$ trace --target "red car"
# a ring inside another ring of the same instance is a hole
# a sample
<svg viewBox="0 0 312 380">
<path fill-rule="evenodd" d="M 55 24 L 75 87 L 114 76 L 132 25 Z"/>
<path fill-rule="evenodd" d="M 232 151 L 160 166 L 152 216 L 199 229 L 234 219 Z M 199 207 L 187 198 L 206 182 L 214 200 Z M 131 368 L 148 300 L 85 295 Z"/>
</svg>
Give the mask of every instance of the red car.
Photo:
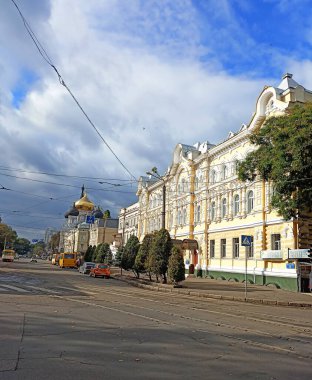
<svg viewBox="0 0 312 380">
<path fill-rule="evenodd" d="M 94 267 L 90 269 L 90 273 L 88 274 L 92 277 L 96 277 L 99 276 L 103 278 L 110 278 L 110 268 L 107 264 L 99 263 L 94 266 Z"/>
</svg>

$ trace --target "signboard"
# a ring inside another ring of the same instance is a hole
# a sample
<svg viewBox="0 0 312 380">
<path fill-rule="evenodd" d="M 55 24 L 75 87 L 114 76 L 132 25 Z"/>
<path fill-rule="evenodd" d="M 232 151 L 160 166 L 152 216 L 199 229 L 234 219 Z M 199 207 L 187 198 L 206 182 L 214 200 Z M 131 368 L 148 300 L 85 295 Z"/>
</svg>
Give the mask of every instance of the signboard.
<svg viewBox="0 0 312 380">
<path fill-rule="evenodd" d="M 287 269 L 295 269 L 295 264 L 293 263 L 287 263 L 286 266 Z"/>
<path fill-rule="evenodd" d="M 289 249 L 288 254 L 288 258 L 291 259 L 306 259 L 310 258 L 309 255 L 309 249 L 292 249 L 294 250 Z"/>
<path fill-rule="evenodd" d="M 37 243 L 38 241 L 38 239 L 32 239 L 32 243 Z"/>
<path fill-rule="evenodd" d="M 95 217 L 91 215 L 89 215 L 88 217 L 87 215 L 86 222 L 86 223 L 93 224 L 95 220 Z"/>
<path fill-rule="evenodd" d="M 250 247 L 252 243 L 252 236 L 245 235 L 241 235 L 241 246 L 243 246 Z"/>
<path fill-rule="evenodd" d="M 281 250 L 265 250 L 260 252 L 260 257 L 263 259 L 283 259 L 283 255 Z"/>
</svg>

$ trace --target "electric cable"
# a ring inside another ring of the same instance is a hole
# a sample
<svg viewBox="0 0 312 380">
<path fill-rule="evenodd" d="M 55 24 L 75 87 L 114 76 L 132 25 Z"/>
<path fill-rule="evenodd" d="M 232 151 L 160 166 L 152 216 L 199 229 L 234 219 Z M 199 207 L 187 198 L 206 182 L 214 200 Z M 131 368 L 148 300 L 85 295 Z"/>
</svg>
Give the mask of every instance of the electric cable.
<svg viewBox="0 0 312 380">
<path fill-rule="evenodd" d="M 103 137 L 88 115 L 70 89 L 67 85 L 56 67 L 52 62 L 50 58 L 40 43 L 34 32 L 32 30 L 29 24 L 23 15 L 21 11 L 15 1 L 11 0 L 17 9 L 23 21 L 25 28 L 30 36 L 40 54 L 45 61 L 53 68 L 57 75 L 59 80 L 60 84 L 64 86 L 88 121 L 102 141 L 114 156 L 121 165 L 132 178 L 136 179 L 135 177 L 124 164 Z"/>
</svg>

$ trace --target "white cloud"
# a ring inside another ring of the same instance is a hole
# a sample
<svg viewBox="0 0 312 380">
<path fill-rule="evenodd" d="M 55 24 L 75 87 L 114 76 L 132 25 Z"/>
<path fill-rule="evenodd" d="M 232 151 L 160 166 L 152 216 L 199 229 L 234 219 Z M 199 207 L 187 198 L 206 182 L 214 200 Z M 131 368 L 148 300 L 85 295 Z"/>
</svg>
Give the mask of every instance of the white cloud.
<svg viewBox="0 0 312 380">
<path fill-rule="evenodd" d="M 210 49 L 201 45 L 200 29 L 197 25 L 197 14 L 191 1 L 115 1 L 53 0 L 49 10 L 39 15 L 38 24 L 43 29 L 33 28 L 63 76 L 65 81 L 114 151 L 137 178 L 155 165 L 163 170 L 169 165 L 174 146 L 180 142 L 189 144 L 206 140 L 217 143 L 226 137 L 230 130 L 237 131 L 242 123 L 247 123 L 253 111 L 257 96 L 265 84 L 273 84 L 261 78 L 257 80 L 241 76 L 234 77 L 221 70 L 222 64 L 215 59 L 210 62 L 200 63 L 199 56 Z M 11 77 L 2 90 L 7 99 L 1 106 L 0 124 L 1 130 L 0 141 L 4 155 L 3 165 L 28 169 L 94 177 L 129 178 L 125 171 L 97 136 L 65 89 L 59 83 L 56 75 L 33 48 L 30 38 L 25 38 L 25 31 L 19 27 L 19 35 L 23 36 L 24 51 L 20 53 L 19 64 L 15 67 L 8 68 Z M 30 88 L 18 110 L 8 103 L 8 95 L 17 79 L 25 57 L 26 65 L 38 73 L 39 78 Z M 5 177 L 11 187 L 49 196 L 67 196 L 76 191 L 79 197 L 79 189 L 65 188 L 13 180 Z M 131 199 L 127 193 L 103 193 L 90 191 L 90 197 L 117 214 L 118 208 L 126 206 Z M 41 213 L 55 210 L 58 214 L 66 210 L 66 203 L 50 206 L 49 201 L 46 210 L 40 206 Z M 55 179 L 48 180 L 81 186 L 83 180 Z M 27 201 L 16 201 L 12 196 L 8 202 L 16 208 Z M 17 49 L 13 49 L 11 59 L 0 58 L 0 65 L 12 59 Z M 88 186 L 101 187 L 95 181 Z M 31 175 L 32 178 L 42 179 L 42 176 Z M 10 18 L 18 17 L 11 13 Z"/>
</svg>

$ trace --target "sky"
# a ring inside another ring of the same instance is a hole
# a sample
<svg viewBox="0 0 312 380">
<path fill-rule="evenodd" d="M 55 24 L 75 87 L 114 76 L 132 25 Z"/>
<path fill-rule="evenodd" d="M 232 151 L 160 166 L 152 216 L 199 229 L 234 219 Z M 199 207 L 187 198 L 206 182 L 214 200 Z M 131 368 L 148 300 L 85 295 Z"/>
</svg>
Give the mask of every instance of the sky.
<svg viewBox="0 0 312 380">
<path fill-rule="evenodd" d="M 12 0 L 0 0 L 0 211 L 1 221 L 12 226 L 21 238 L 40 239 L 48 227 L 60 229 L 65 220 L 63 215 L 73 202 L 80 198 L 81 186 L 85 185 L 89 198 L 104 210 L 109 209 L 113 217 L 117 217 L 120 209 L 136 202 L 137 179 L 155 166 L 163 174 L 171 163 L 174 148 L 179 143 L 191 145 L 205 141 L 215 144 L 222 142 L 230 131 L 237 132 L 243 123 L 248 124 L 255 109 L 256 100 L 265 85 L 277 86 L 285 72 L 291 72 L 295 80 L 308 89 L 312 89 L 312 0 L 65 0 L 15 0 L 32 31 L 69 88 L 103 137 L 105 144 L 82 113 L 65 87 L 61 85 L 54 69 L 42 58 L 27 31 Z M 122 166 L 106 145 L 111 148 L 124 166 Z"/>
</svg>

